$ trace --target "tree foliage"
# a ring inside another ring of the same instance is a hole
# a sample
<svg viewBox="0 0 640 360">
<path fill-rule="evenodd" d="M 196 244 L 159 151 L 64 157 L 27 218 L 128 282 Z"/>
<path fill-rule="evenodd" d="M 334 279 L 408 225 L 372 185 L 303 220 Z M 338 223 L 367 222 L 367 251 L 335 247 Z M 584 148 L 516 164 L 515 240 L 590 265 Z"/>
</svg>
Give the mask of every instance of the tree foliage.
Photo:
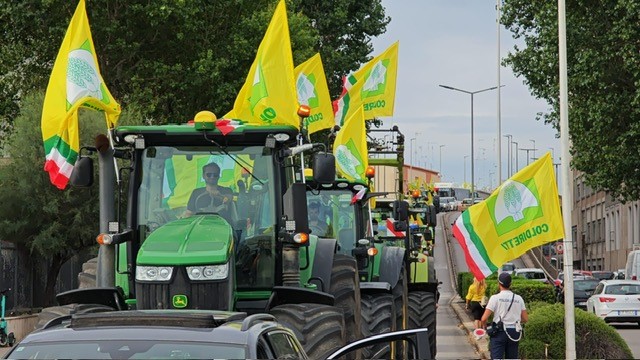
<svg viewBox="0 0 640 360">
<path fill-rule="evenodd" d="M 156 124 L 183 122 L 201 110 L 208 109 L 221 116 L 231 109 L 236 96 L 243 83 L 278 0 L 146 1 L 138 0 L 124 1 L 88 0 L 86 7 L 102 74 L 109 89 L 125 109 L 128 104 L 139 104 L 145 118 Z M 21 96 L 29 91 L 46 89 L 52 65 L 78 1 L 63 0 L 25 0 L 5 3 L 0 9 L 0 30 L 4 40 L 0 46 L 0 123 L 7 127 L 18 112 Z M 289 22 L 295 64 L 301 63 L 319 51 L 323 56 L 327 76 L 336 95 L 340 88 L 339 78 L 367 60 L 372 48 L 370 38 L 384 32 L 389 19 L 385 17 L 381 0 L 348 0 L 338 1 L 292 0 L 288 2 Z"/>
<path fill-rule="evenodd" d="M 584 173 L 587 183 L 594 188 L 608 191 L 625 201 L 640 199 L 640 29 L 636 25 L 640 19 L 640 3 L 634 0 L 588 1 L 567 0 L 566 5 L 567 48 L 570 134 L 572 143 L 573 167 Z M 517 75 L 522 76 L 535 97 L 546 100 L 551 106 L 547 113 L 540 114 L 540 118 L 558 128 L 559 119 L 558 11 L 556 3 L 542 0 L 504 0 L 502 22 L 513 34 L 515 38 L 524 40 L 525 48 L 515 47 L 505 61 Z"/>
<path fill-rule="evenodd" d="M 49 299 L 53 299 L 54 284 L 60 268 L 63 263 L 87 247 L 95 244 L 95 238 L 99 231 L 98 187 L 83 189 L 69 188 L 62 192 L 50 183 L 48 174 L 42 170 L 45 157 L 41 134 L 39 130 L 43 99 L 43 92 L 36 95 L 26 96 L 23 100 L 20 113 L 14 122 L 14 130 L 8 139 L 6 149 L 11 158 L 8 164 L 0 167 L 0 238 L 6 241 L 23 244 L 27 248 L 49 261 L 49 267 L 46 291 Z M 93 140 L 97 134 L 106 132 L 106 122 L 103 114 L 92 111 L 81 111 L 80 118 L 81 144 L 93 144 Z M 123 114 L 121 122 L 138 119 L 139 115 L 131 116 Z"/>
</svg>

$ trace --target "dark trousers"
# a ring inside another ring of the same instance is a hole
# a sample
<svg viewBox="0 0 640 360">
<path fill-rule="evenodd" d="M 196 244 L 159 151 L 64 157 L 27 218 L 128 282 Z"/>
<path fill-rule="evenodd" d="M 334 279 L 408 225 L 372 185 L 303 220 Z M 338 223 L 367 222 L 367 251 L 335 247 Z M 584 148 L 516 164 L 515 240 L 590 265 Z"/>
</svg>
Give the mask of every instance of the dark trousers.
<svg viewBox="0 0 640 360">
<path fill-rule="evenodd" d="M 500 330 L 495 336 L 490 337 L 490 351 L 492 359 L 518 359 L 518 348 L 519 344 L 517 341 L 513 341 L 508 338 L 507 334 L 504 330 Z M 514 329 L 506 329 L 511 332 L 509 334 L 513 339 L 518 339 L 519 335 Z"/>
</svg>

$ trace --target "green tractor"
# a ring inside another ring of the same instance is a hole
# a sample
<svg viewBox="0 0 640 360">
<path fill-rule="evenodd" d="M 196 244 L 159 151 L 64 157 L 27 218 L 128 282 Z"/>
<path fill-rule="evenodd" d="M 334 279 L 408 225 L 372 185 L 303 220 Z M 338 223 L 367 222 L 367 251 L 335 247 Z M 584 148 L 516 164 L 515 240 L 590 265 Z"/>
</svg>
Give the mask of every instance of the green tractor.
<svg viewBox="0 0 640 360">
<path fill-rule="evenodd" d="M 45 309 L 40 315 L 39 326 L 60 315 L 118 309 L 207 309 L 270 313 L 293 330 L 311 358 L 319 358 L 346 341 L 347 335 L 359 337 L 359 318 L 345 315 L 345 310 L 360 304 L 356 261 L 335 255 L 336 240 L 309 234 L 303 153 L 313 152 L 314 181 L 319 184 L 333 183 L 335 176 L 335 160 L 331 154 L 317 152 L 318 144 L 305 144 L 294 126 L 258 126 L 236 122 L 228 132 L 216 128 L 214 120 L 167 126 L 122 126 L 99 138 L 95 147 L 82 149 L 98 155 L 101 218 L 98 257 L 86 263 L 80 276 L 81 288 L 57 295 L 59 306 Z M 93 159 L 81 155 L 75 166 L 71 181 L 76 186 L 90 186 L 93 181 Z M 113 159 L 124 165 L 116 173 Z M 208 177 L 217 178 L 216 188 L 209 182 Z"/>
</svg>

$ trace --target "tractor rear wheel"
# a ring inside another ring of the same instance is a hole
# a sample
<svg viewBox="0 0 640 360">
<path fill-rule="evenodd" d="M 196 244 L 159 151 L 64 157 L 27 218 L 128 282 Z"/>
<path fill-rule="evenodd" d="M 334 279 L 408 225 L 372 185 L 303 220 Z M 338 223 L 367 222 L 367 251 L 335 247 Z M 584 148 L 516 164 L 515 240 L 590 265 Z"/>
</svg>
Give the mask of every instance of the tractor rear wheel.
<svg viewBox="0 0 640 360">
<path fill-rule="evenodd" d="M 34 328 L 35 329 L 39 329 L 45 326 L 49 321 L 59 317 L 66 316 L 72 314 L 83 314 L 115 311 L 115 309 L 106 305 L 96 304 L 68 304 L 70 305 L 57 306 L 45 308 L 38 314 L 38 321 Z"/>
<path fill-rule="evenodd" d="M 310 359 L 321 359 L 326 358 L 329 354 L 345 344 L 345 327 L 343 311 L 337 307 L 310 303 L 304 304 L 286 304 L 277 306 L 271 309 L 270 313 L 275 316 L 278 322 L 292 330 L 302 345 L 304 350 Z"/>
<path fill-rule="evenodd" d="M 393 296 L 387 293 L 377 293 L 373 294 L 361 294 L 362 333 L 363 337 L 384 333 L 396 330 L 395 319 L 395 312 Z M 362 349 L 362 358 L 368 359 L 391 358 L 390 345 L 388 342 L 387 344 L 378 344 L 368 347 Z"/>
<path fill-rule="evenodd" d="M 82 265 L 82 271 L 78 275 L 78 289 L 88 288 L 92 288 L 97 286 L 96 275 L 98 261 L 98 257 L 90 259 Z"/>
<path fill-rule="evenodd" d="M 335 306 L 342 309 L 344 313 L 346 336 L 346 342 L 349 343 L 362 338 L 361 329 L 361 300 L 359 280 L 356 259 L 350 256 L 342 254 L 335 254 L 334 257 L 331 278 L 331 283 L 329 293 L 335 296 Z"/>
<path fill-rule="evenodd" d="M 409 329 L 422 328 L 426 328 L 428 329 L 430 349 L 432 358 L 435 359 L 436 351 L 436 301 L 435 296 L 433 293 L 422 291 L 409 292 Z"/>
</svg>

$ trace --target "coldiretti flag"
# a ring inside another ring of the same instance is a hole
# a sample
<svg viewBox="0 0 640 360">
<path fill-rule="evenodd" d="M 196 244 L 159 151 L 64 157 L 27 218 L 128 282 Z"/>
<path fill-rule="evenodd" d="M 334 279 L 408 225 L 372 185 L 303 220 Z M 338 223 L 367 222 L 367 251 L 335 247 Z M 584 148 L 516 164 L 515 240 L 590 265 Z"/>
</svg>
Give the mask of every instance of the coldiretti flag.
<svg viewBox="0 0 640 360">
<path fill-rule="evenodd" d="M 278 4 L 257 53 L 246 80 L 235 101 L 233 109 L 223 117 L 240 119 L 252 124 L 268 125 L 273 124 L 284 124 L 299 127 L 299 122 L 297 114 L 298 103 L 294 78 L 294 71 L 285 1 L 281 0 Z"/>
<path fill-rule="evenodd" d="M 85 8 L 85 0 L 80 0 L 73 16 L 54 64 L 47 89 L 43 107 L 41 123 L 46 159 L 44 170 L 48 172 L 52 183 L 60 189 L 65 188 L 77 158 L 79 149 L 78 116 L 77 112 L 80 106 L 104 112 L 106 116 L 107 126 L 110 128 L 116 125 L 120 112 L 120 106 L 114 99 L 105 85 L 100 73 Z"/>
<path fill-rule="evenodd" d="M 295 74 L 298 100 L 301 105 L 308 105 L 311 110 L 311 114 L 306 120 L 305 124 L 308 130 L 309 134 L 325 129 L 330 128 L 334 125 L 334 117 L 332 104 L 321 59 L 320 54 L 318 53 L 294 69 Z"/>
<path fill-rule="evenodd" d="M 489 198 L 471 207 L 458 218 L 453 227 L 453 232 L 464 250 L 469 269 L 478 279 L 482 279 L 494 272 L 504 263 L 520 256 L 530 249 L 549 242 L 555 241 L 564 237 L 563 225 L 551 156 L 548 152 L 545 156 L 521 170 L 495 190 Z"/>
<path fill-rule="evenodd" d="M 356 180 L 365 180 L 365 173 L 368 163 L 368 155 L 363 110 L 359 107 L 359 111 L 355 112 L 345 123 L 341 130 L 338 133 L 334 141 L 333 152 L 336 159 L 336 168 L 345 178 L 351 181 Z"/>
<path fill-rule="evenodd" d="M 395 42 L 381 54 L 377 56 L 367 63 L 360 69 L 353 74 L 357 82 L 363 82 L 361 90 L 361 96 L 365 113 L 365 119 L 370 119 L 381 116 L 392 116 L 394 109 L 395 95 L 398 64 L 398 52 L 399 42 Z"/>
</svg>

